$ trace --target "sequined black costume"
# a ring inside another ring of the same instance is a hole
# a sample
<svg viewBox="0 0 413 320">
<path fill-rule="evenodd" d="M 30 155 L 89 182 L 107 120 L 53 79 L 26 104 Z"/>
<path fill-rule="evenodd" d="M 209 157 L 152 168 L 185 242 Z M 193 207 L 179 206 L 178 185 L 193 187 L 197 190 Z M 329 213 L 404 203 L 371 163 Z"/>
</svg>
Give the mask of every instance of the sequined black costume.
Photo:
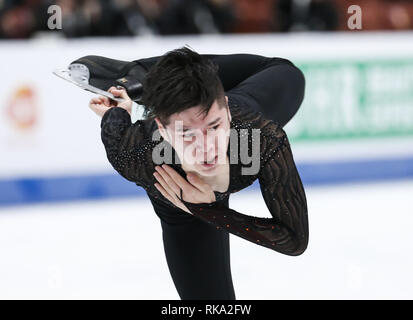
<svg viewBox="0 0 413 320">
<path fill-rule="evenodd" d="M 243 129 L 260 129 L 260 171 L 254 175 L 241 175 L 243 163 L 230 164 L 230 182 L 228 190 L 223 193 L 215 192 L 217 201 L 211 204 L 198 204 L 184 203 L 193 214 L 192 216 L 176 207 L 162 196 L 154 186 L 155 180 L 153 174 L 155 165 L 152 160 L 152 150 L 160 141 L 152 141 L 152 133 L 157 127 L 153 120 L 140 120 L 132 124 L 129 114 L 122 108 L 111 108 L 104 115 L 101 122 L 101 135 L 110 163 L 124 178 L 137 184 L 145 189 L 161 222 L 165 252 L 169 269 L 181 299 L 235 299 L 230 267 L 229 232 L 250 241 L 287 255 L 299 255 L 306 249 L 308 241 L 308 225 L 306 196 L 301 180 L 296 168 L 287 135 L 282 128 L 297 111 L 303 99 L 305 82 L 302 72 L 289 61 L 281 58 L 271 58 L 249 54 L 234 54 L 232 55 L 205 55 L 219 65 L 219 74 L 229 100 L 229 105 L 232 117 L 231 127 L 239 132 Z M 240 213 L 230 209 L 228 205 L 229 195 L 250 185 L 258 178 L 261 191 L 272 218 L 261 218 Z M 152 57 L 145 59 L 135 60 L 148 70 L 160 57 Z M 172 166 L 185 178 L 185 173 L 178 163 Z"/>
</svg>

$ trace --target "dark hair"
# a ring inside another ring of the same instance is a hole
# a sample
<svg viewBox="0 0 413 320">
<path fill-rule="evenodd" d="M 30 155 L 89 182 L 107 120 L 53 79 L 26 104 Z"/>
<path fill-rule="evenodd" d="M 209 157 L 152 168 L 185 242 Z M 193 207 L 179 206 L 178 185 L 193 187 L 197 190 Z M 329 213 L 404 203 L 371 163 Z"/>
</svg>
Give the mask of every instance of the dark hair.
<svg viewBox="0 0 413 320">
<path fill-rule="evenodd" d="M 189 108 L 200 105 L 203 113 L 207 114 L 215 99 L 218 99 L 218 102 L 221 107 L 226 105 L 223 85 L 218 75 L 218 66 L 209 59 L 184 46 L 166 53 L 150 69 L 144 79 L 143 84 L 143 91 L 141 103 L 145 106 L 145 117 L 152 118 L 158 117 L 164 125 L 169 124 L 168 119 L 172 114 L 183 111 Z"/>
</svg>

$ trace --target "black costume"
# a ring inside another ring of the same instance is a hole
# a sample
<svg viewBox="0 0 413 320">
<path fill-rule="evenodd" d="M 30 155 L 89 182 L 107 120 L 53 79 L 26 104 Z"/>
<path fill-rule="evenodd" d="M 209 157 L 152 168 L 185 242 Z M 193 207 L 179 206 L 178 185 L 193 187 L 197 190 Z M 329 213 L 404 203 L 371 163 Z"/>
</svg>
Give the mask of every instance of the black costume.
<svg viewBox="0 0 413 320">
<path fill-rule="evenodd" d="M 133 124 L 127 111 L 116 107 L 109 109 L 104 115 L 101 122 L 101 135 L 110 163 L 124 178 L 137 184 L 145 189 L 161 222 L 165 252 L 170 272 L 181 299 L 235 299 L 230 267 L 229 233 L 239 236 L 249 241 L 287 255 L 299 255 L 306 249 L 308 241 L 308 222 L 306 196 L 299 174 L 296 168 L 287 135 L 282 128 L 296 113 L 304 97 L 305 80 L 301 71 L 288 60 L 280 58 L 271 58 L 249 54 L 233 54 L 229 55 L 204 55 L 218 64 L 220 77 L 223 83 L 232 117 L 231 127 L 239 133 L 241 129 L 260 129 L 260 171 L 254 175 L 241 175 L 242 163 L 230 164 L 230 183 L 227 191 L 223 193 L 215 192 L 216 202 L 209 204 L 193 204 L 184 202 L 193 215 L 179 209 L 162 196 L 153 184 L 157 181 L 153 175 L 155 165 L 152 160 L 152 150 L 160 141 L 152 141 L 152 133 L 157 127 L 153 120 L 139 120 Z M 243 214 L 228 208 L 229 195 L 251 185 L 258 177 L 261 191 L 272 218 L 262 218 Z M 156 62 L 159 56 L 133 61 L 138 63 L 147 70 Z M 173 168 L 185 178 L 185 173 L 179 164 L 172 164 Z"/>
</svg>

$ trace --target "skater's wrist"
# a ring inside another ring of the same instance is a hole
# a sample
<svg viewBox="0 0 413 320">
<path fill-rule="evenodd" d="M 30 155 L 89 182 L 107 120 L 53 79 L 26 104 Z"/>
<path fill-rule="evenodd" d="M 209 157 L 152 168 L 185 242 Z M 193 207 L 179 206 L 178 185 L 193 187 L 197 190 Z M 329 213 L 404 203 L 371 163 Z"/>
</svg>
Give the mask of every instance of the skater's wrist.
<svg viewBox="0 0 413 320">
<path fill-rule="evenodd" d="M 216 200 L 211 202 L 199 203 L 190 202 L 183 200 L 181 200 L 184 205 L 189 209 L 209 208 L 212 207 L 219 205 L 220 202 L 216 201 Z"/>
<path fill-rule="evenodd" d="M 107 110 L 103 115 L 101 121 L 101 129 L 105 124 L 110 123 L 118 125 L 126 126 L 131 123 L 130 118 L 130 117 L 126 110 L 122 108 L 116 107 L 112 107 Z"/>
</svg>

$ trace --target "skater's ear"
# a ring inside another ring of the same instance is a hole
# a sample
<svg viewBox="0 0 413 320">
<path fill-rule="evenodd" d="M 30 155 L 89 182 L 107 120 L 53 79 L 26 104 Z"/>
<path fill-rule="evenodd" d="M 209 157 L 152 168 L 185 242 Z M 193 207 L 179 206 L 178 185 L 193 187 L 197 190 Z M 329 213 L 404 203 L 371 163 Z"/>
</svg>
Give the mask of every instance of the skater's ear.
<svg viewBox="0 0 413 320">
<path fill-rule="evenodd" d="M 230 123 L 232 119 L 230 109 L 228 103 L 228 96 L 225 96 L 226 104 L 227 112 L 229 121 Z"/>
<path fill-rule="evenodd" d="M 159 130 L 162 131 L 166 130 L 165 129 L 165 128 L 162 123 L 158 117 L 155 117 L 154 119 L 157 125 Z"/>
<path fill-rule="evenodd" d="M 154 119 L 158 127 L 159 131 L 161 135 L 165 140 L 169 142 L 169 137 L 168 133 L 166 129 L 158 117 L 154 118 Z"/>
</svg>

